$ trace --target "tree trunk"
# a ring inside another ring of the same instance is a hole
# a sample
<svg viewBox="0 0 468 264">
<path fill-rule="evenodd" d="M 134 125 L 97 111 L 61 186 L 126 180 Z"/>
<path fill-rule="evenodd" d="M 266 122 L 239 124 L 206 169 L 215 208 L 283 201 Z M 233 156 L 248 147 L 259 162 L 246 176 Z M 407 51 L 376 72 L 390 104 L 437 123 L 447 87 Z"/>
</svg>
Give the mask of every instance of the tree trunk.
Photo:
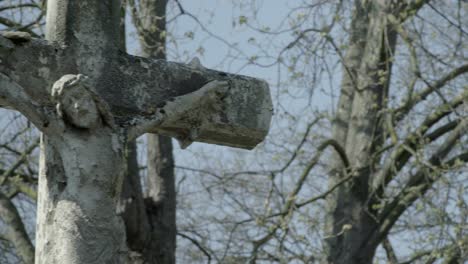
<svg viewBox="0 0 468 264">
<path fill-rule="evenodd" d="M 122 217 L 124 221 L 127 239 L 127 244 L 131 252 L 130 251 L 131 264 L 144 263 L 144 255 L 143 253 L 151 242 L 151 227 L 149 223 L 145 205 L 144 198 L 140 181 L 140 177 L 137 158 L 137 150 L 136 141 L 133 140 L 127 144 L 127 151 L 126 155 L 127 165 L 127 172 L 124 179 L 121 196 L 117 210 Z"/>
<path fill-rule="evenodd" d="M 176 201 L 175 186 L 174 163 L 172 141 L 169 137 L 152 134 L 147 135 L 147 184 L 148 192 L 145 201 L 148 217 L 152 227 L 151 234 L 151 244 L 146 253 L 146 258 L 150 263 L 167 264 L 171 264 L 175 263 L 176 236 Z M 165 47 L 166 43 L 166 10 L 167 0 L 144 0 L 140 2 L 140 9 L 141 13 L 140 18 L 141 24 L 138 28 L 143 56 L 158 59 L 166 59 Z"/>
<path fill-rule="evenodd" d="M 1 233 L 5 234 L 4 238 L 5 238 L 13 244 L 18 255 L 25 264 L 30 264 L 34 263 L 34 247 L 29 238 L 17 209 L 10 198 L 8 197 L 0 191 L 0 213 L 2 221 L 4 225 L 3 229 L 6 230 Z"/>
<path fill-rule="evenodd" d="M 372 201 L 368 200 L 372 178 L 376 170 L 379 159 L 374 153 L 383 144 L 381 110 L 386 107 L 389 81 L 391 74 L 392 63 L 390 58 L 395 50 L 396 36 L 388 21 L 388 16 L 391 9 L 391 1 L 386 2 L 376 0 L 369 3 L 357 1 L 358 8 L 352 22 L 355 32 L 351 32 L 350 47 L 349 53 L 357 52 L 359 56 L 357 62 L 354 54 L 348 54 L 343 71 L 345 76 L 342 86 L 339 110 L 337 114 L 338 121 L 334 125 L 334 135 L 337 141 L 344 146 L 350 163 L 350 168 L 344 168 L 339 161 L 334 164 L 330 178 L 330 184 L 334 184 L 348 173 L 353 173 L 353 180 L 340 186 L 334 196 L 329 200 L 330 218 L 328 225 L 332 229 L 327 240 L 328 247 L 327 262 L 335 264 L 358 264 L 372 263 L 375 251 L 380 242 L 376 241 L 369 242 L 369 238 L 378 227 L 372 207 Z M 347 83 L 352 78 L 353 86 Z M 359 15 L 360 12 L 369 16 Z M 350 79 L 349 73 L 354 76 Z"/>
<path fill-rule="evenodd" d="M 136 140 L 132 140 L 127 143 L 126 150 L 126 156 L 127 168 L 123 183 L 121 196 L 118 204 L 117 211 L 122 217 L 124 222 L 127 240 L 127 245 L 130 251 L 129 257 L 130 257 L 129 263 L 137 264 L 140 263 L 145 263 L 144 252 L 150 243 L 151 235 L 151 226 L 149 225 L 148 216 L 146 212 L 146 207 L 144 201 L 144 196 L 140 179 L 140 172 L 137 153 L 137 144 Z M 123 0 L 120 24 L 121 39 L 120 37 L 120 49 L 126 52 L 126 36 L 125 31 L 126 15 L 126 1 Z"/>
<path fill-rule="evenodd" d="M 176 199 L 174 169 L 174 163 L 172 153 L 172 143 L 170 138 L 156 135 L 148 135 L 148 195 L 145 201 L 148 216 L 152 227 L 151 238 L 151 245 L 146 254 L 147 259 L 154 260 L 152 263 L 165 264 L 176 263 L 175 259 L 176 239 Z"/>
<path fill-rule="evenodd" d="M 172 141 L 169 137 L 152 134 L 147 134 L 147 178 L 146 185 L 148 192 L 147 192 L 144 205 L 146 209 L 145 215 L 147 218 L 143 220 L 139 219 L 139 223 L 148 223 L 146 230 L 140 229 L 132 235 L 142 239 L 146 234 L 146 242 L 144 248 L 138 246 L 128 238 L 129 246 L 134 250 L 138 250 L 142 261 L 149 263 L 171 264 L 175 262 L 176 236 L 176 201 L 175 188 L 174 161 L 172 151 Z M 166 59 L 165 49 L 166 31 L 166 10 L 167 0 L 142 0 L 137 4 L 133 1 L 129 1 L 133 19 L 137 30 L 142 51 L 142 56 L 157 59 Z"/>
</svg>

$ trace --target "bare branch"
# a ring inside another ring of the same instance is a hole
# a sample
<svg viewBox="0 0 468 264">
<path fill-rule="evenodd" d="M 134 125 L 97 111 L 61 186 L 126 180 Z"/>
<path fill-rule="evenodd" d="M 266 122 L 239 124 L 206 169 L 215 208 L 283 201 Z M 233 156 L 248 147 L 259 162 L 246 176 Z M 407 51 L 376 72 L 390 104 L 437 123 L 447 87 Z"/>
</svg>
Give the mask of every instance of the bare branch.
<svg viewBox="0 0 468 264">
<path fill-rule="evenodd" d="M 430 261 L 436 261 L 436 256 L 447 257 L 443 263 L 447 264 L 451 264 L 462 263 L 460 262 L 463 258 L 463 252 L 466 252 L 468 245 L 468 236 L 467 236 L 460 241 L 456 241 L 455 243 L 447 245 L 437 249 L 433 249 L 425 251 L 419 252 L 414 255 L 409 259 L 398 264 L 405 264 L 420 263 L 415 261 L 417 261 L 427 256 L 430 258 L 426 263 Z"/>
<path fill-rule="evenodd" d="M 211 255 L 205 247 L 201 245 L 201 243 L 195 239 L 189 236 L 184 234 L 185 233 L 177 232 L 177 235 L 182 237 L 188 240 L 200 250 L 207 258 L 207 263 L 211 263 L 212 258 Z"/>
<path fill-rule="evenodd" d="M 418 93 L 407 98 L 403 105 L 395 110 L 396 121 L 398 122 L 404 119 L 407 115 L 414 107 L 416 105 L 425 100 L 429 95 L 445 86 L 447 83 L 462 75 L 463 74 L 468 72 L 468 63 L 453 70 L 432 84 L 429 84 L 425 89 Z"/>
<path fill-rule="evenodd" d="M 7 194 L 6 192 L 6 196 L 10 199 L 14 198 L 18 193 L 21 193 L 25 195 L 34 201 L 37 201 L 37 181 L 30 181 L 31 177 L 21 174 L 16 174 L 15 176 L 11 177 L 10 176 L 6 182 L 7 184 L 8 182 L 10 190 Z"/>
<path fill-rule="evenodd" d="M 382 210 L 378 217 L 380 225 L 378 230 L 374 235 L 373 239 L 377 239 L 377 241 L 383 239 L 401 215 L 409 207 L 421 196 L 425 194 L 431 187 L 443 174 L 441 171 L 435 171 L 434 168 L 449 167 L 459 161 L 468 159 L 468 154 L 466 153 L 460 155 L 444 163 L 443 160 L 456 145 L 456 143 L 462 136 L 466 134 L 468 127 L 468 118 L 465 118 L 452 132 L 434 153 L 428 161 L 427 163 L 432 166 L 428 168 L 425 164 L 421 165 L 419 169 L 410 179 L 406 185 L 398 195 L 388 204 Z"/>
<path fill-rule="evenodd" d="M 268 233 L 260 239 L 253 241 L 253 246 L 251 263 L 255 263 L 257 253 L 259 249 L 273 237 L 276 232 L 283 225 L 280 223 L 284 223 L 286 218 L 290 217 L 295 209 L 297 196 L 302 188 L 310 172 L 315 166 L 318 162 L 324 151 L 328 146 L 332 146 L 338 154 L 344 164 L 346 169 L 348 169 L 350 164 L 348 159 L 343 148 L 339 144 L 336 140 L 330 139 L 320 144 L 318 148 L 316 153 L 307 165 L 295 185 L 294 189 L 289 193 L 283 208 L 280 213 L 281 219 L 278 221 L 279 223 L 270 228 Z M 340 185 L 352 177 L 352 175 L 348 175 L 336 184 L 328 191 L 324 194 L 318 197 L 311 199 L 315 201 L 322 198 L 322 196 L 326 196 L 332 192 Z M 302 206 L 309 203 L 310 202 L 304 202 Z"/>
<path fill-rule="evenodd" d="M 373 182 L 373 186 L 376 195 L 380 195 L 383 191 L 383 189 L 404 166 L 413 155 L 407 149 L 414 149 L 424 140 L 431 142 L 435 140 L 449 131 L 455 128 L 455 123 L 451 122 L 438 128 L 428 135 L 425 135 L 430 128 L 440 120 L 453 112 L 453 109 L 463 103 L 468 95 L 468 91 L 464 91 L 462 94 L 456 97 L 450 102 L 448 104 L 444 104 L 440 106 L 431 114 L 427 116 L 418 129 L 411 133 L 404 139 L 402 143 L 397 146 L 386 160 L 382 168 L 374 178 Z"/>
<path fill-rule="evenodd" d="M 293 153 L 286 163 L 279 169 L 274 171 L 274 173 L 280 173 L 285 171 L 291 164 L 295 159 L 296 158 L 299 151 L 305 143 L 310 132 L 313 126 L 314 127 L 316 125 L 321 118 L 322 117 L 318 117 L 315 119 L 310 123 L 309 123 L 302 139 L 298 145 L 297 146 Z"/>
<path fill-rule="evenodd" d="M 141 29 L 142 25 L 141 26 L 141 21 L 138 14 L 138 9 L 136 4 L 134 0 L 128 0 L 127 2 L 130 8 L 132 20 L 135 26 L 138 30 Z"/>
<path fill-rule="evenodd" d="M 34 248 L 27 234 L 20 216 L 16 208 L 9 198 L 0 192 L 0 217 L 6 225 L 7 231 L 5 237 L 8 241 L 14 245 L 18 254 L 26 264 L 34 264 Z"/>
<path fill-rule="evenodd" d="M 23 3 L 21 4 L 14 4 L 2 7 L 0 7 L 0 12 L 8 10 L 15 9 L 28 8 L 28 7 L 41 9 L 42 8 L 38 5 L 34 3 Z"/>
<path fill-rule="evenodd" d="M 416 14 L 425 4 L 429 3 L 430 0 L 406 0 L 402 1 L 395 1 L 399 6 L 396 8 L 394 13 L 396 14 L 395 20 L 396 20 L 398 24 L 402 23 Z"/>
<path fill-rule="evenodd" d="M 352 179 L 353 175 L 349 175 L 343 178 L 328 189 L 328 190 L 321 194 L 308 199 L 304 201 L 298 202 L 294 205 L 295 209 L 298 209 L 306 205 L 310 204 L 319 200 L 322 200 L 332 193 L 340 186 L 346 182 Z M 280 216 L 284 216 L 288 214 L 290 212 L 286 210 L 280 212 L 269 215 L 261 218 L 263 219 L 267 219 Z M 238 222 L 238 224 L 241 224 L 254 221 L 258 219 L 253 218 L 249 218 Z"/>
<path fill-rule="evenodd" d="M 17 161 L 7 170 L 0 176 L 0 186 L 4 184 L 4 183 L 15 171 L 17 169 L 25 162 L 29 154 L 35 149 L 36 149 L 39 144 L 39 139 L 36 139 L 29 147 L 25 149 L 25 150 Z"/>
<path fill-rule="evenodd" d="M 14 29 L 23 31 L 27 32 L 33 36 L 37 38 L 41 37 L 33 31 L 27 27 L 24 27 L 24 26 L 6 18 L 2 17 L 0 17 L 0 24 L 2 24 L 10 28 L 10 29 Z"/>
<path fill-rule="evenodd" d="M 383 240 L 382 245 L 385 250 L 389 264 L 398 264 L 398 259 L 392 246 L 390 241 L 388 237 L 387 237 Z"/>
</svg>

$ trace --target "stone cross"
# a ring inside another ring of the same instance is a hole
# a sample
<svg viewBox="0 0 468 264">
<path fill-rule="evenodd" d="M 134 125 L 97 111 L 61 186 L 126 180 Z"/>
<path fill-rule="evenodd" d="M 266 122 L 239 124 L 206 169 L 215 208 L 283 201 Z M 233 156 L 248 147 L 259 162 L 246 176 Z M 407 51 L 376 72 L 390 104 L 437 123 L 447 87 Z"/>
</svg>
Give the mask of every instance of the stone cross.
<svg viewBox="0 0 468 264">
<path fill-rule="evenodd" d="M 251 149 L 264 139 L 268 131 L 272 112 L 272 105 L 267 83 L 254 78 L 217 71 L 204 68 L 196 58 L 188 64 L 149 59 L 128 55 L 118 49 L 119 32 L 120 0 L 49 0 L 47 5 L 46 40 L 32 38 L 25 32 L 2 32 L 0 38 L 0 105 L 21 112 L 43 133 L 41 147 L 36 248 L 36 263 L 126 263 L 129 253 L 125 245 L 125 233 L 122 221 L 115 211 L 115 204 L 118 198 L 125 169 L 125 143 L 145 133 L 158 133 L 175 137 L 184 148 L 194 141 Z"/>
</svg>

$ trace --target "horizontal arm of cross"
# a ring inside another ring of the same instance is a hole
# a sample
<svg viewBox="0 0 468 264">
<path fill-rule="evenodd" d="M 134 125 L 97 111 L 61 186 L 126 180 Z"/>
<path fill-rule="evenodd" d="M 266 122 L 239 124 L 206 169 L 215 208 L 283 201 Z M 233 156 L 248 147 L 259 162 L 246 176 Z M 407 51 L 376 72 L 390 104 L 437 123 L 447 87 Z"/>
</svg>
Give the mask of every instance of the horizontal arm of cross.
<svg viewBox="0 0 468 264">
<path fill-rule="evenodd" d="M 124 105 L 138 113 L 139 118 L 151 115 L 183 95 L 193 95 L 190 100 L 198 101 L 200 105 L 197 110 L 192 108 L 186 115 L 182 115 L 180 119 L 162 123 L 147 131 L 176 137 L 188 144 L 192 141 L 198 141 L 245 148 L 252 148 L 264 139 L 268 131 L 272 112 L 271 100 L 267 83 L 259 79 L 206 69 L 197 63 L 189 65 L 161 60 L 148 59 L 126 55 L 119 58 L 120 82 L 129 82 L 124 86 L 125 102 L 119 102 L 120 106 Z M 223 92 L 218 101 L 209 101 L 211 95 L 202 93 L 199 97 L 202 88 L 209 88 Z M 190 104 L 187 100 L 181 100 L 180 106 Z M 226 83 L 227 91 L 221 91 Z"/>
<path fill-rule="evenodd" d="M 50 80 L 54 78 L 53 76 L 48 76 L 52 73 L 57 72 L 58 68 L 58 60 L 53 55 L 54 51 L 59 49 L 43 40 L 23 38 L 6 38 L 0 35 L 0 72 L 9 77 L 10 81 L 15 82 L 23 88 L 24 92 L 29 93 L 29 96 L 40 102 L 46 102 L 48 96 L 46 89 L 51 85 Z M 0 88 L 3 95 L 9 87 L 5 86 L 1 86 Z M 2 98 L 4 102 L 9 98 Z"/>
<path fill-rule="evenodd" d="M 66 48 L 35 39 L 11 39 L 0 37 L 0 72 L 18 86 L 14 89 L 22 89 L 22 94 L 29 97 L 32 103 L 46 110 L 53 106 L 50 96 L 53 84 L 66 74 L 82 74 L 89 77 L 93 91 L 107 107 L 115 125 L 129 130 L 130 137 L 135 137 L 143 133 L 158 133 L 178 138 L 184 146 L 194 141 L 205 142 L 250 149 L 262 141 L 268 132 L 272 111 L 271 100 L 267 83 L 254 78 L 206 69 L 196 62 L 190 65 L 138 57 L 122 53 L 105 59 L 103 70 L 96 76 L 92 66 L 86 67 L 77 65 L 75 55 Z M 3 93 L 10 87 L 0 87 L 0 104 L 9 104 L 8 99 L 1 100 L 12 96 Z M 19 110 L 18 105 L 10 105 Z"/>
<path fill-rule="evenodd" d="M 63 50 L 56 46 L 48 44 L 46 41 L 32 38 L 27 34 L 20 32 L 9 34 L 11 32 L 0 32 L 0 107 L 4 107 L 18 110 L 23 114 L 41 130 L 47 129 L 50 120 L 46 113 L 48 108 L 54 108 L 50 103 L 48 90 L 53 84 L 52 80 L 58 78 L 60 74 L 59 67 L 59 58 L 63 56 Z"/>
</svg>

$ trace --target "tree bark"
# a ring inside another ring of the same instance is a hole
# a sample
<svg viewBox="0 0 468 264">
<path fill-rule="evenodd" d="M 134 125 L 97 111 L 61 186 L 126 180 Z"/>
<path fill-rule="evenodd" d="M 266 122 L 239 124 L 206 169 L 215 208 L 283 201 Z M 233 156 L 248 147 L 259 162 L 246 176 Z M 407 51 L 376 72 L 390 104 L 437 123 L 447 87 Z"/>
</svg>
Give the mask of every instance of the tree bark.
<svg viewBox="0 0 468 264">
<path fill-rule="evenodd" d="M 358 264 L 372 263 L 375 251 L 380 241 L 369 243 L 369 239 L 376 230 L 379 224 L 375 218 L 375 211 L 372 207 L 372 201 L 368 200 L 373 175 L 376 170 L 376 165 L 379 159 L 373 155 L 383 142 L 383 123 L 381 119 L 381 110 L 386 108 L 388 89 L 392 64 L 391 57 L 394 53 L 396 41 L 396 34 L 387 18 L 394 7 L 392 1 L 387 2 L 376 0 L 369 3 L 362 2 L 366 15 L 353 17 L 352 24 L 358 32 L 351 32 L 351 53 L 360 43 L 361 55 L 361 61 L 356 62 L 351 55 L 346 57 L 351 61 L 344 61 L 343 73 L 347 76 L 349 71 L 353 76 L 354 85 L 350 86 L 346 83 L 349 78 L 345 76 L 341 92 L 346 94 L 340 98 L 338 120 L 346 120 L 344 124 L 340 122 L 335 123 L 335 136 L 337 141 L 344 145 L 351 167 L 345 169 L 335 163 L 330 176 L 330 183 L 334 184 L 349 173 L 353 173 L 353 180 L 342 185 L 332 198 L 333 202 L 329 203 L 330 216 L 329 225 L 332 229 L 327 240 L 328 250 L 326 262 L 336 264 Z M 350 100 L 343 103 L 342 99 Z M 357 36 L 354 40 L 353 33 Z"/>
<path fill-rule="evenodd" d="M 170 137 L 152 134 L 147 134 L 147 177 L 146 186 L 148 191 L 145 200 L 146 212 L 150 225 L 150 229 L 145 231 L 150 235 L 150 239 L 146 247 L 142 252 L 142 257 L 146 262 L 151 263 L 171 264 L 175 262 L 176 238 L 176 200 L 175 187 L 174 160 L 172 150 L 172 141 Z M 166 10 L 167 0 L 141 0 L 137 8 L 135 1 L 129 1 L 132 10 L 132 14 L 138 34 L 143 57 L 166 60 L 165 46 L 166 44 Z"/>
<path fill-rule="evenodd" d="M 146 199 L 147 213 L 152 227 L 151 238 L 152 243 L 146 254 L 147 258 L 154 263 L 163 264 L 171 264 L 176 263 L 175 253 L 176 249 L 176 199 L 174 165 L 172 139 L 168 137 L 154 134 L 148 134 L 147 140 L 147 185 L 148 191 Z M 144 57 L 148 57 L 166 60 L 166 12 L 167 0 L 143 0 L 140 3 L 142 13 L 140 17 L 141 25 L 139 28 L 140 42 Z"/>
<path fill-rule="evenodd" d="M 136 140 L 132 140 L 127 143 L 126 150 L 126 155 L 127 169 L 124 178 L 120 200 L 117 209 L 118 213 L 122 216 L 125 226 L 127 241 L 127 245 L 130 251 L 129 258 L 129 263 L 136 264 L 145 262 L 143 251 L 148 247 L 151 236 L 150 235 L 151 226 L 149 224 L 144 201 L 144 196 L 140 179 L 140 171 L 138 161 L 137 149 L 137 144 Z M 120 24 L 121 39 L 120 37 L 120 49 L 126 53 L 126 33 L 125 26 L 127 1 L 123 1 Z"/>
<path fill-rule="evenodd" d="M 122 192 L 117 211 L 122 217 L 124 221 L 127 238 L 127 245 L 131 251 L 130 254 L 131 263 L 146 263 L 144 261 L 145 257 L 143 253 L 151 242 L 151 226 L 149 222 L 144 201 L 144 196 L 141 185 L 137 157 L 137 148 L 136 141 L 132 140 L 127 145 L 126 152 L 127 169 L 122 188 Z"/>
<path fill-rule="evenodd" d="M 11 200 L 4 194 L 0 191 L 0 218 L 6 226 L 5 234 L 5 238 L 13 244 L 19 257 L 20 257 L 25 264 L 30 264 L 34 263 L 34 247 L 31 242 L 25 229 L 24 225 L 20 216 L 15 206 Z"/>
<path fill-rule="evenodd" d="M 176 237 L 176 197 L 175 186 L 174 163 L 172 152 L 172 143 L 170 138 L 156 135 L 148 135 L 148 180 L 147 178 L 148 193 L 145 202 L 150 223 L 152 228 L 151 233 L 151 245 L 145 255 L 147 259 L 155 261 L 149 263 L 157 263 L 166 264 L 175 263 Z"/>
</svg>

